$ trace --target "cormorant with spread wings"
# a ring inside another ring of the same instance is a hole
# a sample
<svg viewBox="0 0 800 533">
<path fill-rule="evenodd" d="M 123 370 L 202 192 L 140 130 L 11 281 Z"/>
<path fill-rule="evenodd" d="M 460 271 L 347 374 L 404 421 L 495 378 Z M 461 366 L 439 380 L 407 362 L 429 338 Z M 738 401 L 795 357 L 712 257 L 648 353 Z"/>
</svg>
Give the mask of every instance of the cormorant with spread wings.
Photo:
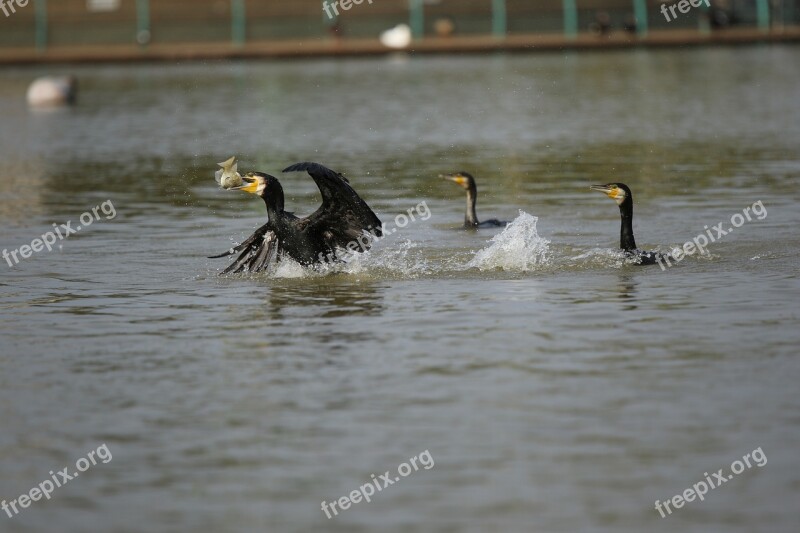
<svg viewBox="0 0 800 533">
<path fill-rule="evenodd" d="M 373 238 L 382 236 L 382 223 L 371 209 L 355 191 L 344 176 L 317 163 L 305 162 L 287 167 L 283 172 L 307 171 L 317 184 L 322 196 L 322 205 L 308 217 L 300 218 L 284 210 L 284 194 L 282 186 L 276 178 L 270 175 L 258 172 L 249 173 L 242 177 L 244 184 L 231 190 L 239 190 L 260 196 L 265 202 L 269 221 L 258 229 L 244 242 L 213 258 L 225 257 L 240 253 L 237 259 L 221 273 L 259 272 L 267 268 L 273 259 L 279 261 L 284 254 L 305 266 L 334 261 L 340 258 L 342 252 L 365 251 L 369 249 Z"/>
</svg>

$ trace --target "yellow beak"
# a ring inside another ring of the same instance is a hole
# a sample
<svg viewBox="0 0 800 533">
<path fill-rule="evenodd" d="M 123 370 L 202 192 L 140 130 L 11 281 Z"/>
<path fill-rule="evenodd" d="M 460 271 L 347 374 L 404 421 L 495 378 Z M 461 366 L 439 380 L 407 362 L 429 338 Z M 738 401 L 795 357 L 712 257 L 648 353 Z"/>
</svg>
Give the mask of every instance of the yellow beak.
<svg viewBox="0 0 800 533">
<path fill-rule="evenodd" d="M 610 198 L 615 199 L 618 197 L 619 189 L 616 187 L 611 187 L 604 185 L 591 185 L 590 190 L 601 192 L 605 194 Z"/>
<path fill-rule="evenodd" d="M 233 188 L 232 190 L 239 190 L 244 192 L 253 193 L 253 194 L 257 193 L 258 187 L 258 180 L 254 178 L 246 177 L 241 178 L 246 183 L 238 187 Z"/>
<path fill-rule="evenodd" d="M 462 176 L 456 175 L 452 175 L 446 174 L 448 175 L 440 175 L 441 178 L 449 180 L 454 182 L 462 187 L 466 187 L 468 185 L 467 183 L 467 179 Z"/>
</svg>

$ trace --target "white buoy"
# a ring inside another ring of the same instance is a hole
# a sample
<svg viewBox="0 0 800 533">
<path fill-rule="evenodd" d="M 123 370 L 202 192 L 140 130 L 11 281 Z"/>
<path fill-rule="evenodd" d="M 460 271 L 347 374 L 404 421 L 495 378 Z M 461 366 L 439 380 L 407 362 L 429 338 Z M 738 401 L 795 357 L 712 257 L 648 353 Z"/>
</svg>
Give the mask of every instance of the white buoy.
<svg viewBox="0 0 800 533">
<path fill-rule="evenodd" d="M 405 49 L 412 43 L 412 35 L 411 28 L 405 24 L 399 24 L 393 28 L 385 31 L 380 36 L 380 41 L 385 47 L 396 49 Z"/>
<path fill-rule="evenodd" d="M 29 106 L 34 107 L 54 107 L 74 104 L 77 96 L 77 79 L 72 76 L 57 77 L 47 76 L 36 79 L 29 87 L 27 93 L 27 101 Z"/>
</svg>

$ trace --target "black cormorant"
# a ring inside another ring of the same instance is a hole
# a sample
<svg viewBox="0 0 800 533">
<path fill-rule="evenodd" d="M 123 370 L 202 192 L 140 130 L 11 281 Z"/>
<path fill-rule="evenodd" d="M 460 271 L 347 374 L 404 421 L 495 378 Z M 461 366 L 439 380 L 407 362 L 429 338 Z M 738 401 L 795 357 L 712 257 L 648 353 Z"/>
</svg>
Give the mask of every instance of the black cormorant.
<svg viewBox="0 0 800 533">
<path fill-rule="evenodd" d="M 622 183 L 610 183 L 603 185 L 594 185 L 590 186 L 591 190 L 602 192 L 615 201 L 619 207 L 621 218 L 620 247 L 628 258 L 634 259 L 639 264 L 646 265 L 655 264 L 660 257 L 668 257 L 658 253 L 643 251 L 639 250 L 636 245 L 633 233 L 632 223 L 633 213 L 633 197 L 630 188 L 626 185 Z"/>
<path fill-rule="evenodd" d="M 305 162 L 286 167 L 282 172 L 306 171 L 315 181 L 322 195 L 322 205 L 308 217 L 300 218 L 284 210 L 284 194 L 282 186 L 275 177 L 259 172 L 249 173 L 242 177 L 243 185 L 232 189 L 259 195 L 265 202 L 269 221 L 242 243 L 213 258 L 225 257 L 241 252 L 237 260 L 221 273 L 257 272 L 265 269 L 273 258 L 279 259 L 285 254 L 304 266 L 339 260 L 339 252 L 367 251 L 373 238 L 382 236 L 382 223 L 371 209 L 357 194 L 344 176 L 317 163 Z"/>
<path fill-rule="evenodd" d="M 439 176 L 443 178 L 454 182 L 466 190 L 466 199 L 467 201 L 464 228 L 503 227 L 509 223 L 495 219 L 492 219 L 479 222 L 476 215 L 476 208 L 477 190 L 475 180 L 472 175 L 466 172 L 459 172 L 452 174 L 444 174 Z"/>
</svg>

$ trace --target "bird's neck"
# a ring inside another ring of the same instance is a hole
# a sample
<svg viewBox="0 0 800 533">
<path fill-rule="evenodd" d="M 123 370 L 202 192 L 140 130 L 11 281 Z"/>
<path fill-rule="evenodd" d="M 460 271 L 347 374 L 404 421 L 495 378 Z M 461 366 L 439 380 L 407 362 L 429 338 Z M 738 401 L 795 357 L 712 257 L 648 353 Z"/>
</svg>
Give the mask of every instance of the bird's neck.
<svg viewBox="0 0 800 533">
<path fill-rule="evenodd" d="M 465 226 L 477 226 L 479 223 L 476 213 L 476 209 L 477 189 L 468 189 L 466 197 L 466 203 Z"/>
<path fill-rule="evenodd" d="M 632 251 L 637 249 L 633 233 L 632 223 L 633 213 L 633 203 L 629 197 L 620 207 L 621 223 L 620 246 L 623 251 Z"/>
<path fill-rule="evenodd" d="M 282 194 L 271 195 L 263 198 L 266 205 L 269 222 L 277 223 L 281 220 L 281 216 L 284 211 L 284 199 Z"/>
</svg>

